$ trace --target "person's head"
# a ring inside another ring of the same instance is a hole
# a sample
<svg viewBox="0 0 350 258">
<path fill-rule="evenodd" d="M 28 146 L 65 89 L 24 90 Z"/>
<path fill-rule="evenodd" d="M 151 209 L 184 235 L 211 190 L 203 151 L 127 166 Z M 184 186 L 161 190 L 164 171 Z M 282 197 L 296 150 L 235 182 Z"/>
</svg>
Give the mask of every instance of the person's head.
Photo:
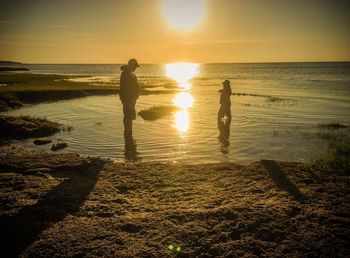
<svg viewBox="0 0 350 258">
<path fill-rule="evenodd" d="M 223 88 L 230 88 L 230 80 L 228 80 L 226 79 L 223 83 Z"/>
<path fill-rule="evenodd" d="M 128 66 L 132 72 L 134 71 L 139 67 L 140 67 L 136 59 L 134 58 L 130 59 L 128 62 Z"/>
</svg>

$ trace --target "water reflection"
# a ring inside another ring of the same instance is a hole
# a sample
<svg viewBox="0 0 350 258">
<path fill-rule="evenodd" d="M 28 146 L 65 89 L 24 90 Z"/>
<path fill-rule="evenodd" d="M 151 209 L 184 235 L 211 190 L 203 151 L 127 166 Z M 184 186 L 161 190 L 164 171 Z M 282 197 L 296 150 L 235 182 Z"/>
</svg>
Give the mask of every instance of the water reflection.
<svg viewBox="0 0 350 258">
<path fill-rule="evenodd" d="M 176 113 L 175 116 L 174 127 L 181 133 L 185 133 L 189 128 L 190 122 L 190 118 L 189 114 L 188 109 L 192 107 L 194 100 L 189 91 L 193 85 L 189 82 L 193 77 L 199 74 L 199 64 L 191 63 L 175 63 L 173 64 L 168 64 L 165 66 L 166 74 L 169 77 L 177 81 L 178 85 L 182 91 L 176 95 L 172 102 L 176 106 L 182 109 Z"/>
<path fill-rule="evenodd" d="M 193 102 L 193 98 L 190 93 L 186 92 L 181 92 L 176 95 L 176 96 L 173 100 L 174 105 L 182 109 L 187 109 L 191 107 L 192 107 Z"/>
<path fill-rule="evenodd" d="M 188 90 L 190 89 L 192 85 L 189 81 L 191 79 L 197 75 L 198 75 L 199 71 L 199 64 L 191 63 L 174 63 L 172 64 L 166 64 L 165 68 L 166 76 L 167 76 L 177 81 L 179 86 L 183 88 L 184 90 Z"/>
<path fill-rule="evenodd" d="M 125 156 L 125 160 L 128 162 L 132 162 L 141 161 L 141 157 L 140 159 L 139 154 L 137 151 L 137 145 L 135 140 L 131 137 L 125 137 L 125 150 L 124 154 Z"/>
<path fill-rule="evenodd" d="M 180 111 L 175 114 L 175 126 L 179 132 L 184 133 L 188 130 L 189 126 L 189 121 L 190 121 L 189 117 L 189 113 L 188 113 L 187 109 L 185 109 Z"/>
<path fill-rule="evenodd" d="M 225 154 L 229 153 L 229 147 L 230 143 L 229 141 L 230 131 L 231 119 L 227 119 L 223 120 L 219 120 L 218 122 L 219 136 L 218 138 L 220 143 L 221 143 L 220 150 L 223 154 Z"/>
</svg>

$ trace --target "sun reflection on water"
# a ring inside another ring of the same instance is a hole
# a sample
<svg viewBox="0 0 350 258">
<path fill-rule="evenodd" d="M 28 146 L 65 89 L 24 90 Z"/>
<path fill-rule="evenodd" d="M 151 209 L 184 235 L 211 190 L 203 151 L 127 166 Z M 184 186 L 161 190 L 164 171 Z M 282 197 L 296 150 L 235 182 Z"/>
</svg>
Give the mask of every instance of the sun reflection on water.
<svg viewBox="0 0 350 258">
<path fill-rule="evenodd" d="M 188 131 L 190 121 L 189 114 L 187 109 L 183 109 L 185 110 L 178 111 L 175 115 L 175 126 L 178 131 L 182 133 L 184 133 Z"/>
<path fill-rule="evenodd" d="M 174 63 L 172 64 L 167 64 L 165 67 L 166 75 L 171 78 L 177 81 L 178 85 L 182 91 L 176 95 L 172 102 L 176 106 L 182 109 L 176 113 L 175 116 L 174 127 L 181 133 L 185 133 L 188 131 L 190 123 L 190 118 L 189 114 L 188 109 L 192 107 L 194 100 L 189 91 L 193 85 L 190 82 L 191 79 L 199 74 L 199 64 L 191 63 Z"/>
<path fill-rule="evenodd" d="M 192 107 L 193 102 L 193 98 L 190 93 L 186 92 L 181 92 L 176 95 L 176 96 L 173 100 L 174 105 L 182 109 L 187 109 L 191 107 Z"/>
<path fill-rule="evenodd" d="M 166 76 L 170 77 L 178 82 L 178 86 L 182 87 L 185 91 L 190 89 L 192 85 L 189 81 L 199 73 L 199 64 L 193 63 L 173 63 L 171 64 L 166 64 L 165 68 Z"/>
</svg>

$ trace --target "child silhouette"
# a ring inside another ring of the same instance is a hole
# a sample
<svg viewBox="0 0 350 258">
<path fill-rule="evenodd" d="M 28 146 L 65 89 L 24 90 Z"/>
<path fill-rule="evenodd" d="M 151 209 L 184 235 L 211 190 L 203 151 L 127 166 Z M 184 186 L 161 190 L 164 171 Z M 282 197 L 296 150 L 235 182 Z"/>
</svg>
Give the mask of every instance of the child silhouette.
<svg viewBox="0 0 350 258">
<path fill-rule="evenodd" d="M 219 92 L 221 93 L 220 98 L 220 104 L 221 104 L 220 108 L 218 112 L 218 125 L 222 119 L 226 115 L 228 122 L 231 122 L 231 102 L 230 97 L 232 93 L 230 82 L 229 80 L 225 80 L 223 83 L 223 90 L 222 88 Z"/>
</svg>

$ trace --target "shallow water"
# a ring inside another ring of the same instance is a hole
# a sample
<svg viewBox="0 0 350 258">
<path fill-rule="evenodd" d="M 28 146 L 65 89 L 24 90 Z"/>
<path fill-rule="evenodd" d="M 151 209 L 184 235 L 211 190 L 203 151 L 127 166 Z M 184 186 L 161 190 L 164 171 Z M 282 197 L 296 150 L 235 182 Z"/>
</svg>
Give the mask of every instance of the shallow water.
<svg viewBox="0 0 350 258">
<path fill-rule="evenodd" d="M 144 121 L 139 116 L 135 122 L 133 134 L 136 142 L 137 156 L 143 161 L 175 161 L 196 163 L 224 161 L 232 161 L 244 164 L 261 159 L 274 159 L 296 161 L 305 161 L 316 158 L 327 150 L 329 140 L 321 135 L 349 135 L 349 128 L 336 130 L 322 129 L 317 125 L 338 122 L 345 125 L 350 125 L 349 109 L 350 105 L 350 68 L 348 63 L 326 63 L 324 64 L 262 64 L 240 65 L 236 64 L 186 65 L 169 66 L 149 65 L 137 72 L 141 83 L 146 86 L 167 87 L 169 82 L 179 87 L 180 93 L 140 96 L 137 105 L 138 111 L 157 105 L 170 105 L 174 103 L 180 107 L 181 111 L 170 115 L 166 118 L 151 122 Z M 67 141 L 69 147 L 63 151 L 72 151 L 88 155 L 97 155 L 124 161 L 125 145 L 123 135 L 121 104 L 117 95 L 110 96 L 97 96 L 29 106 L 8 112 L 9 115 L 33 115 L 57 121 L 74 127 L 73 131 L 56 134 L 53 138 L 61 138 Z M 216 118 L 219 105 L 219 92 L 221 81 L 226 78 L 232 80 L 233 93 L 245 93 L 245 95 L 233 95 L 231 99 L 233 116 L 228 140 L 220 138 Z M 117 75 L 89 71 L 94 78 L 115 78 Z M 32 140 L 27 140 L 23 143 L 33 147 Z M 69 73 L 74 74 L 80 73 L 72 69 Z M 98 71 L 104 70 L 99 66 Z M 108 71 L 114 70 L 110 66 Z M 39 148 L 50 148 L 43 146 Z"/>
</svg>

